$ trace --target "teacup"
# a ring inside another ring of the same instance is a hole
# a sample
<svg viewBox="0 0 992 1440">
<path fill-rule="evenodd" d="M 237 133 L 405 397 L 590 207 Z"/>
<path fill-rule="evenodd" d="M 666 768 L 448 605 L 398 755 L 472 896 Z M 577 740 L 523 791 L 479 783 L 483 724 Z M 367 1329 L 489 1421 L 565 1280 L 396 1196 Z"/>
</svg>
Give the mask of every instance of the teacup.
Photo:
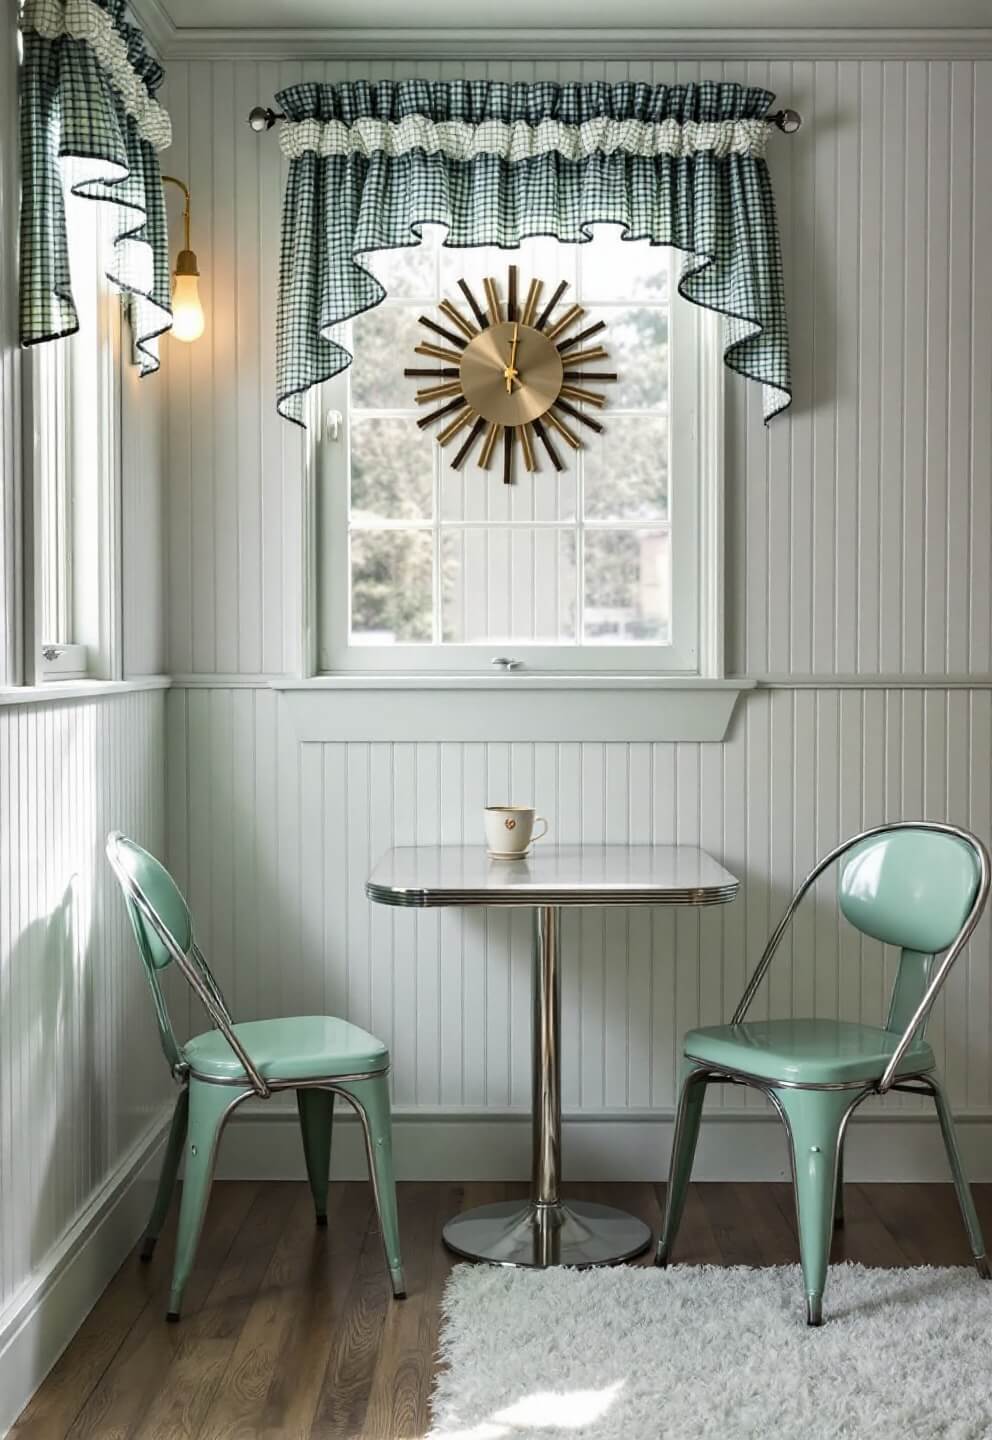
<svg viewBox="0 0 992 1440">
<path fill-rule="evenodd" d="M 540 840 L 548 833 L 548 820 L 538 816 L 532 807 L 509 805 L 495 805 L 485 807 L 484 813 L 487 853 L 491 858 L 518 859 L 526 855 L 532 841 Z M 534 833 L 535 822 L 545 827 L 538 834 Z"/>
</svg>

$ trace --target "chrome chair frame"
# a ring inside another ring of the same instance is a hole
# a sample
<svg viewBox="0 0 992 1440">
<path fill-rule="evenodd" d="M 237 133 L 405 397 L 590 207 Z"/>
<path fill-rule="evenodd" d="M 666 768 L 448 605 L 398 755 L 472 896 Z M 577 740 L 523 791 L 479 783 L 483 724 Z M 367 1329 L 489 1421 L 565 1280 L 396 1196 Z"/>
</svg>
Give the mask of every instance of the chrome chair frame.
<svg viewBox="0 0 992 1440">
<path fill-rule="evenodd" d="M 239 1091 L 225 1108 L 214 1138 L 210 1164 L 211 1168 L 227 1122 L 241 1104 L 252 1097 L 265 1099 L 282 1090 L 324 1090 L 347 1101 L 357 1114 L 362 1128 L 371 1185 L 385 1257 L 396 1299 L 405 1298 L 406 1292 L 402 1270 L 393 1263 L 382 1218 L 381 1194 L 374 1160 L 373 1141 L 369 1117 L 362 1103 L 344 1087 L 350 1083 L 388 1075 L 391 1068 L 338 1075 L 332 1081 L 322 1076 L 311 1079 L 267 1080 L 260 1072 L 235 1031 L 232 1015 L 207 961 L 195 941 L 190 923 L 190 951 L 186 953 L 177 945 L 173 933 L 136 880 L 119 860 L 118 846 L 128 838 L 120 831 L 110 833 L 106 846 L 108 860 L 125 893 L 152 928 L 244 1068 L 250 1087 L 240 1078 L 223 1079 L 198 1073 L 184 1058 L 172 1066 L 173 1079 L 187 1092 L 190 1078 L 205 1084 L 235 1088 Z M 152 1258 L 157 1236 L 145 1235 L 140 1256 L 145 1263 Z M 170 1036 L 173 1030 L 168 1014 L 162 1015 L 159 995 L 153 991 L 157 1011 Z M 179 1114 L 182 1096 L 175 1110 Z"/>
<path fill-rule="evenodd" d="M 688 1067 L 681 1086 L 672 1139 L 672 1161 L 666 1200 L 666 1223 L 656 1249 L 655 1264 L 663 1268 L 668 1263 L 670 1246 L 665 1240 L 676 1158 L 695 1088 L 712 1083 L 739 1085 L 757 1089 L 772 1102 L 788 1133 L 793 1187 L 798 1212 L 799 1198 L 792 1130 L 786 1110 L 777 1092 L 784 1090 L 799 1090 L 851 1092 L 850 1101 L 841 1119 L 833 1162 L 835 1196 L 834 1225 L 843 1225 L 843 1145 L 848 1123 L 855 1110 L 869 1097 L 893 1091 L 929 1095 L 934 1101 L 976 1269 L 983 1279 L 992 1279 L 992 1274 L 958 1149 L 951 1111 L 941 1082 L 931 1069 L 897 1076 L 899 1066 L 915 1036 L 925 1024 L 945 978 L 974 931 L 986 905 L 992 883 L 992 864 L 987 846 L 971 832 L 947 823 L 900 821 L 872 827 L 845 840 L 817 862 L 801 882 L 769 940 L 734 1013 L 731 1024 L 743 1023 L 781 942 L 803 898 L 825 871 L 861 842 L 899 830 L 927 831 L 953 836 L 971 848 L 979 861 L 979 878 L 974 901 L 958 933 L 936 968 L 880 1079 L 866 1077 L 833 1084 L 774 1081 L 729 1067 L 716 1067 L 685 1052 Z M 822 1322 L 822 1298 L 807 1298 L 807 1324 L 818 1327 Z"/>
</svg>

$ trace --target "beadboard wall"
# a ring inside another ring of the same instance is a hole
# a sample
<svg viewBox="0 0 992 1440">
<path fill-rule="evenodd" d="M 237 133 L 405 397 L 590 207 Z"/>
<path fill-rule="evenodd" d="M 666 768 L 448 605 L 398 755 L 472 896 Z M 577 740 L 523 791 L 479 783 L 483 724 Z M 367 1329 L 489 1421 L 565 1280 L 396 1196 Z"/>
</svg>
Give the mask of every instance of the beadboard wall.
<svg viewBox="0 0 992 1440">
<path fill-rule="evenodd" d="M 989 836 L 992 733 L 992 425 L 988 400 L 992 358 L 992 162 L 980 138 L 992 127 L 992 62 L 926 60 L 704 63 L 297 62 L 173 60 L 166 83 L 176 138 L 169 167 L 189 178 L 208 329 L 202 343 L 168 352 L 169 777 L 169 855 L 189 884 L 204 940 L 240 1016 L 328 1007 L 376 1029 L 392 1046 L 403 1174 L 521 1173 L 527 1169 L 526 1128 L 503 1148 L 493 1139 L 503 1119 L 522 1115 L 528 1103 L 528 935 L 523 915 L 392 912 L 368 906 L 361 890 L 370 863 L 391 844 L 476 837 L 478 807 L 489 799 L 532 796 L 560 839 L 699 840 L 742 878 L 742 899 L 724 911 L 574 914 L 566 920 L 565 1037 L 566 1164 L 573 1174 L 663 1173 L 679 1036 L 693 1022 L 726 1017 L 797 875 L 839 836 L 886 816 L 952 817 Z M 770 159 L 781 223 L 793 349 L 795 409 L 765 430 L 756 389 L 727 377 L 727 670 L 765 683 L 742 697 L 725 744 L 522 744 L 299 742 L 286 695 L 267 689 L 268 677 L 301 669 L 302 451 L 300 433 L 275 415 L 273 342 L 280 203 L 285 168 L 275 135 L 256 137 L 244 122 L 249 108 L 295 80 L 414 74 L 447 78 L 732 79 L 766 85 L 805 116 L 798 136 L 771 138 Z M 810 1009 L 877 1018 L 890 965 L 838 929 L 827 898 L 802 919 L 769 992 L 777 1013 Z M 957 1106 L 974 1121 L 992 1121 L 988 926 L 975 941 L 932 1025 Z M 759 1113 L 733 1093 L 704 1160 L 710 1175 L 780 1173 L 786 1161 L 733 1129 Z M 924 1126 L 905 1150 L 865 1143 L 854 1156 L 864 1175 L 941 1175 Z M 289 1173 L 299 1160 L 260 1119 L 253 1143 L 231 1137 L 236 1173 Z M 973 1164 L 992 1177 L 992 1127 L 968 1125 Z M 622 1150 L 621 1133 L 650 1138 L 650 1151 Z M 887 1108 L 909 1119 L 912 1102 L 897 1098 Z"/>
</svg>

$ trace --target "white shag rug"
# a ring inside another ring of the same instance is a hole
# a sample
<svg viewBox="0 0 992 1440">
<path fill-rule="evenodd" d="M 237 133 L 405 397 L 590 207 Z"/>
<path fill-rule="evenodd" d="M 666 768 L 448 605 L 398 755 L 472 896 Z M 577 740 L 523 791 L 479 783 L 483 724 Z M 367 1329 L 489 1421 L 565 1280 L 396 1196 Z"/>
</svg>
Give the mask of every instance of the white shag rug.
<svg viewBox="0 0 992 1440">
<path fill-rule="evenodd" d="M 823 1328 L 807 1329 L 799 1267 L 749 1268 L 690 1267 L 528 1271 L 460 1264 L 450 1277 L 443 1301 L 442 1366 L 434 1395 L 432 1440 L 794 1440 L 988 1440 L 992 1435 L 992 1285 L 967 1268 L 884 1270 L 842 1263 L 831 1267 L 825 1296 Z"/>
</svg>

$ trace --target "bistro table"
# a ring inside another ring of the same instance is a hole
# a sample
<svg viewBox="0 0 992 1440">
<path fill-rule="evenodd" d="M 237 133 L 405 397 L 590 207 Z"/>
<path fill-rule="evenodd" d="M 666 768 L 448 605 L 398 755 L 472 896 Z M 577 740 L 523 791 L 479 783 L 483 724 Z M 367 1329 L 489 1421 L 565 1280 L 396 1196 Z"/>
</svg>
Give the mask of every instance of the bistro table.
<svg viewBox="0 0 992 1440">
<path fill-rule="evenodd" d="M 523 907 L 534 912 L 534 948 L 532 994 L 533 1096 L 532 1119 L 532 1184 L 530 1202 L 498 1202 L 462 1212 L 449 1221 L 442 1234 L 447 1247 L 464 1257 L 509 1266 L 540 1267 L 559 1265 L 585 1267 L 615 1263 L 640 1254 L 651 1242 L 651 1232 L 641 1220 L 615 1207 L 561 1198 L 561 1053 L 560 952 L 561 914 L 563 907 L 709 905 L 733 901 L 740 882 L 702 849 L 683 845 L 537 845 L 523 860 L 491 860 L 481 846 L 414 846 L 393 848 L 376 865 L 365 889 L 371 901 L 401 907 Z"/>
</svg>

